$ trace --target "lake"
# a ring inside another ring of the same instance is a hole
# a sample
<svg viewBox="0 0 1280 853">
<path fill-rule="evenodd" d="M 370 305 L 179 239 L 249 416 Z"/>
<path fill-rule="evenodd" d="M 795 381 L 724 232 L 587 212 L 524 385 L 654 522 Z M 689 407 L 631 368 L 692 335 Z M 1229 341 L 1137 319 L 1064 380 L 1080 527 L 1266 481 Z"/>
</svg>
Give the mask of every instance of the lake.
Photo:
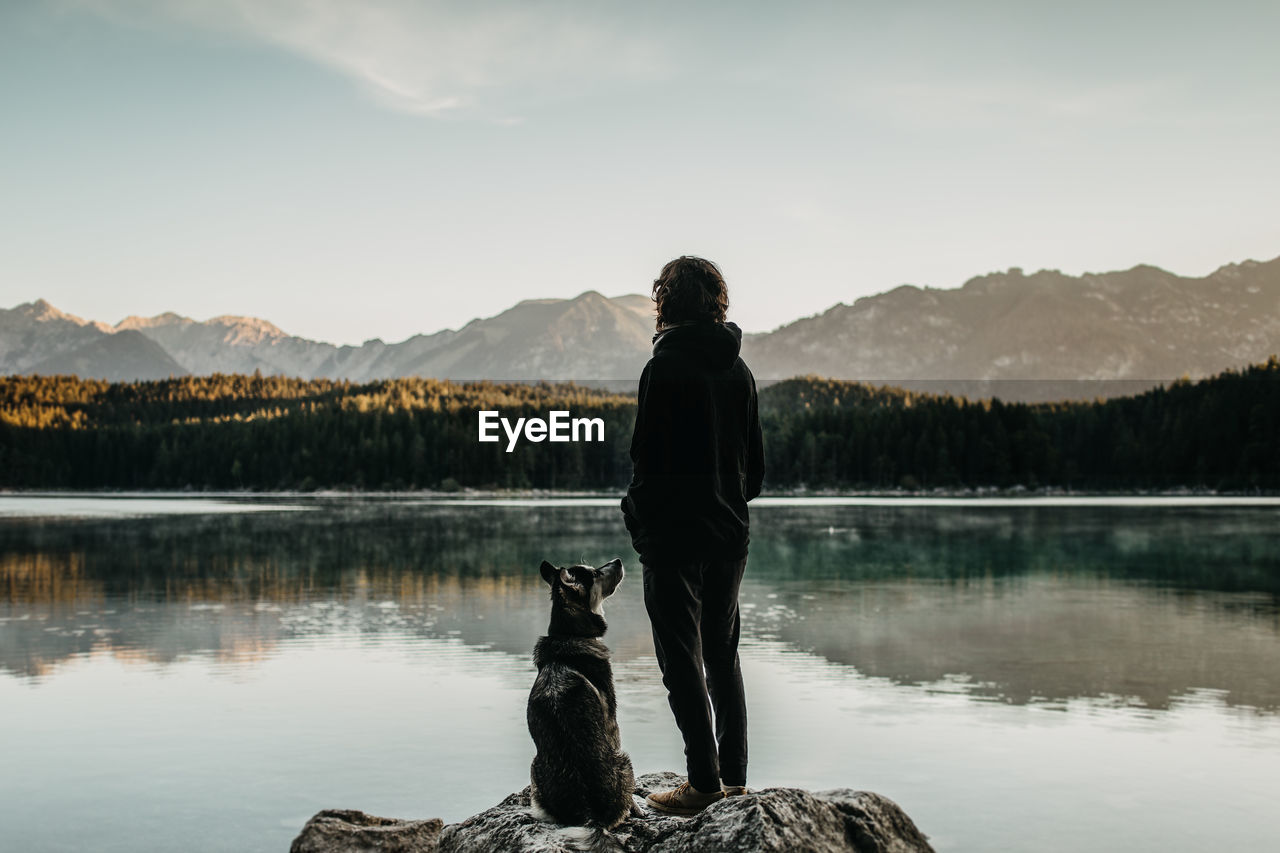
<svg viewBox="0 0 1280 853">
<path fill-rule="evenodd" d="M 546 627 L 548 603 L 537 565 L 623 558 L 629 577 L 606 606 L 623 741 L 638 772 L 683 770 L 681 748 L 652 655 L 638 568 L 613 500 L 438 501 L 387 497 L 96 497 L 0 496 L 0 848 L 18 851 L 283 851 L 310 815 L 323 808 L 356 808 L 386 816 L 463 819 L 526 785 L 533 748 L 524 723 L 533 643 Z M 743 589 L 743 667 L 751 719 L 751 786 L 852 787 L 889 795 L 943 851 L 1271 850 L 1280 832 L 1280 503 L 1273 500 L 1169 499 L 931 500 L 765 500 L 753 509 L 753 544 Z"/>
</svg>

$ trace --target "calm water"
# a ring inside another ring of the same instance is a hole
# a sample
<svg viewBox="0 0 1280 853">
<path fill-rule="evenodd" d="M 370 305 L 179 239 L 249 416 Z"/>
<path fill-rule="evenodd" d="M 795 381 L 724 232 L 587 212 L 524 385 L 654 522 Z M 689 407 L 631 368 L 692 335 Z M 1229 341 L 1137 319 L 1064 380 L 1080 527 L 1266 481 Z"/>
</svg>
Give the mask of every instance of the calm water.
<svg viewBox="0 0 1280 853">
<path fill-rule="evenodd" d="M 652 659 L 636 563 L 612 503 L 437 504 L 390 499 L 128 500 L 0 497 L 0 850 L 283 850 L 307 818 L 322 807 L 351 807 L 389 816 L 463 819 L 526 784 L 532 746 L 523 721 L 532 643 L 545 627 L 547 604 L 536 565 L 622 556 L 630 573 L 608 610 L 623 739 L 639 772 L 682 768 L 679 742 Z M 941 850 L 1274 850 L 1280 827 L 1280 506 L 1212 503 L 776 502 L 754 509 L 755 539 L 743 592 L 743 663 L 751 712 L 752 786 L 854 787 L 880 791 L 901 803 Z"/>
</svg>

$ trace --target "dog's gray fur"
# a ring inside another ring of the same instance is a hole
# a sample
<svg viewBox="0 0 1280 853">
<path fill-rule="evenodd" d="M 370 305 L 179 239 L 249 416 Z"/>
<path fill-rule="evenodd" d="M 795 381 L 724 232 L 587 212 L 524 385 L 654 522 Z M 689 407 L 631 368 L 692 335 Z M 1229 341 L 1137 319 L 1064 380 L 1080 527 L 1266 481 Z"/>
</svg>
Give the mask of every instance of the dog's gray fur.
<svg viewBox="0 0 1280 853">
<path fill-rule="evenodd" d="M 631 797 L 634 789 L 633 769 L 628 755 L 622 751 L 616 717 L 616 701 L 608 650 L 600 639 L 607 627 L 603 615 L 603 600 L 613 593 L 624 576 L 621 561 L 616 559 L 598 568 L 583 565 L 561 568 L 544 561 L 540 570 L 551 591 L 551 618 L 547 635 L 537 641 L 533 658 L 539 672 L 529 695 L 527 719 L 537 752 L 531 766 L 532 811 L 540 819 L 607 830 L 621 824 L 636 808 Z"/>
</svg>

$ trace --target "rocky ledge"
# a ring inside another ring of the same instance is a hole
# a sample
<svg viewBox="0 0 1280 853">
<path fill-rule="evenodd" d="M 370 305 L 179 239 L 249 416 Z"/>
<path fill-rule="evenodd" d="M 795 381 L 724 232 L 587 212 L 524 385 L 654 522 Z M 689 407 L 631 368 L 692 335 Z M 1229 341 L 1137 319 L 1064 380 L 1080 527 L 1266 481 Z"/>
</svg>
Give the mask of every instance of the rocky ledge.
<svg viewBox="0 0 1280 853">
<path fill-rule="evenodd" d="M 933 853 L 930 844 L 908 816 L 893 801 L 874 793 L 837 789 L 814 793 L 793 788 L 768 788 L 720 801 L 693 817 L 668 816 L 645 808 L 645 815 L 628 820 L 610 833 L 618 849 L 633 853 L 725 853 L 729 851 L 776 853 L 855 851 L 859 853 Z M 440 820 L 399 820 L 376 817 L 352 810 L 324 810 L 311 819 L 291 845 L 291 853 L 490 853 L 567 853 L 576 849 L 562 827 L 538 821 L 530 815 L 528 787 L 493 807 L 460 823 L 446 825 Z M 685 778 L 672 773 L 650 773 L 638 778 L 636 792 L 641 801 L 648 792 L 673 787 Z"/>
</svg>

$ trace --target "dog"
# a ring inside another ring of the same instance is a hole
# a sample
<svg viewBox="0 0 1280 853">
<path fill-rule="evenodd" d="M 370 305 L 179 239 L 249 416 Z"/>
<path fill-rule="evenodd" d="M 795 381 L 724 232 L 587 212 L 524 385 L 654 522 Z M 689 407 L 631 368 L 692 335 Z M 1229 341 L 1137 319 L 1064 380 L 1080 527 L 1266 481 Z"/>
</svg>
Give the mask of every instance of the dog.
<svg viewBox="0 0 1280 853">
<path fill-rule="evenodd" d="M 634 774 L 629 756 L 622 751 L 616 716 L 616 700 L 608 649 L 600 639 L 607 627 L 603 614 L 603 601 L 614 593 L 624 576 L 622 562 L 615 559 L 597 568 L 585 565 L 557 567 L 544 560 L 539 568 L 543 579 L 550 586 L 551 612 L 548 632 L 535 645 L 534 660 L 538 673 L 528 699 L 527 721 L 537 751 L 531 765 L 531 812 L 542 821 L 585 827 L 575 840 L 594 849 L 612 849 L 606 833 L 642 810 L 633 802 Z"/>
</svg>

